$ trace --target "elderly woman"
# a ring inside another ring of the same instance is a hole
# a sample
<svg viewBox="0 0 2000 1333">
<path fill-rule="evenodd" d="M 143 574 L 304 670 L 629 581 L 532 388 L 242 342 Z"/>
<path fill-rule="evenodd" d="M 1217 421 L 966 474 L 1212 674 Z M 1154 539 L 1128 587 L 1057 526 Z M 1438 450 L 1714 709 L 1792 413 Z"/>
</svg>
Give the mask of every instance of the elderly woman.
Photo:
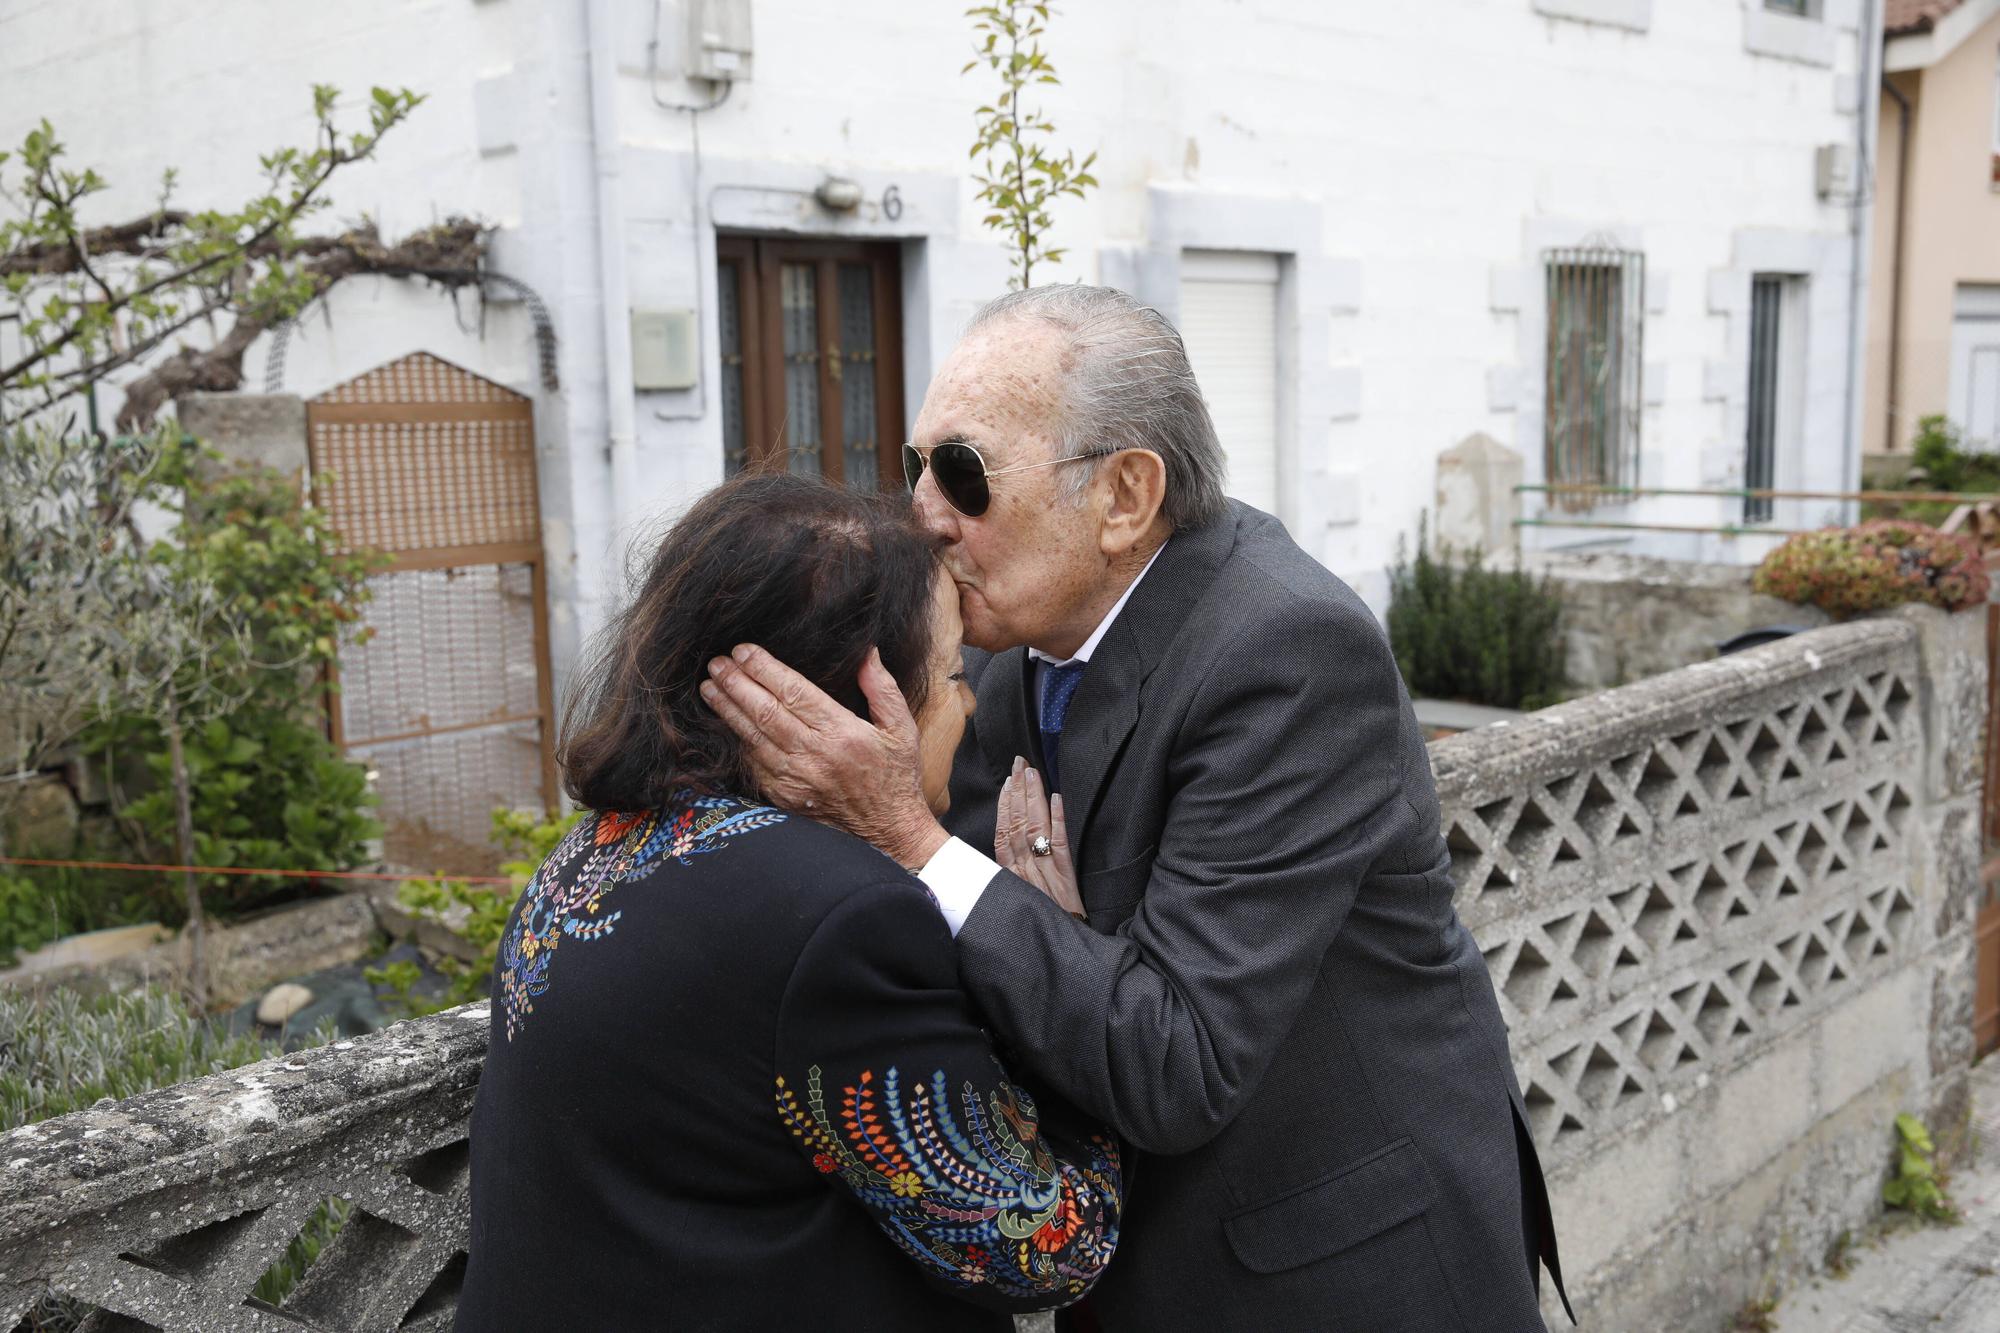
<svg viewBox="0 0 2000 1333">
<path fill-rule="evenodd" d="M 863 716 L 869 691 L 902 690 L 920 731 L 926 798 L 942 811 L 952 755 L 973 702 L 961 679 L 958 599 L 901 502 L 783 476 L 734 480 L 706 496 L 671 531 L 570 710 L 561 757 L 568 792 L 588 812 L 524 889 L 495 962 L 491 1045 L 473 1112 L 471 1252 L 457 1319 L 462 1330 L 712 1328 L 1007 1329 L 1006 1312 L 1052 1308 L 1078 1299 L 1112 1257 L 1122 1190 L 1114 1143 L 1084 1126 L 1064 1132 L 1009 1078 L 959 988 L 949 930 L 921 883 L 872 847 L 820 823 L 758 804 L 736 739 L 699 697 L 706 662 L 742 642 L 760 643 Z"/>
</svg>

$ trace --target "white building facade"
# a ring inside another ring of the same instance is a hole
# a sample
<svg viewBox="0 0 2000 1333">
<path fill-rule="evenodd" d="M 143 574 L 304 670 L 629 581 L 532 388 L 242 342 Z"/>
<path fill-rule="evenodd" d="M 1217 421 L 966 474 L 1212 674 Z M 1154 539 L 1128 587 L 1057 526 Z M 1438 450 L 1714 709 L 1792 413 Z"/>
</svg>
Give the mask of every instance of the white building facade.
<svg viewBox="0 0 2000 1333">
<path fill-rule="evenodd" d="M 1433 502 L 1438 454 L 1478 432 L 1521 453 L 1527 481 L 1838 490 L 1854 484 L 1869 177 L 1879 66 L 1880 0 L 1072 0 L 1055 14 L 1047 48 L 1064 81 L 1040 98 L 1066 148 L 1097 152 L 1101 189 L 1052 209 L 1064 261 L 1036 279 L 1124 286 L 1179 320 L 1221 427 L 1235 492 L 1280 515 L 1304 547 L 1381 607 L 1388 565 Z M 959 5 L 872 0 L 354 0 L 314 6 L 245 0 L 0 0 L 0 142 L 49 117 L 71 153 L 115 182 L 97 222 L 144 211 L 164 165 L 178 166 L 186 204 L 231 203 L 254 191 L 257 153 L 307 138 L 310 83 L 336 83 L 358 119 L 369 85 L 409 86 L 429 99 L 370 161 L 335 179 L 333 222 L 367 213 L 391 239 L 453 213 L 493 223 L 492 267 L 536 293 L 557 335 L 560 389 L 542 387 L 528 302 L 496 285 L 483 309 L 403 281 L 357 279 L 246 361 L 247 387 L 311 395 L 393 358 L 423 349 L 533 397 L 558 675 L 619 594 L 630 543 L 741 462 L 784 450 L 795 466 L 879 479 L 963 321 L 1009 277 L 1004 244 L 982 226 L 968 164 L 974 109 L 992 90 Z M 1529 492 L 1529 519 L 1700 528 L 1811 526 L 1839 512 L 1826 502 L 1660 497 L 1566 511 Z M 1527 526 L 1528 547 L 1592 544 L 1704 559 L 1756 559 L 1775 537 L 1632 527 Z"/>
</svg>

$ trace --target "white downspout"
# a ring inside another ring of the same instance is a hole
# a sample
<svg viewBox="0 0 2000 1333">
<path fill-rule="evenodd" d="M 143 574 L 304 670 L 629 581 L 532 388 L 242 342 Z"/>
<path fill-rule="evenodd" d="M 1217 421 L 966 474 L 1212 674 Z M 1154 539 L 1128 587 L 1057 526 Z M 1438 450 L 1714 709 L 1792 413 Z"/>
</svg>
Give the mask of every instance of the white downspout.
<svg viewBox="0 0 2000 1333">
<path fill-rule="evenodd" d="M 1848 356 L 1849 384 L 1841 490 L 1852 492 L 1860 489 L 1862 444 L 1865 432 L 1866 344 L 1865 336 L 1876 191 L 1882 43 L 1882 7 L 1879 0 L 1863 0 L 1858 55 L 1860 94 L 1857 112 L 1857 154 L 1866 176 L 1858 181 L 1851 228 L 1853 250 L 1851 271 Z M 1858 506 L 1850 500 L 1841 504 L 1842 521 L 1852 523 L 1858 516 Z"/>
<path fill-rule="evenodd" d="M 595 159 L 595 197 L 602 320 L 602 336 L 611 491 L 609 511 L 619 531 L 638 491 L 635 410 L 623 211 L 620 181 L 622 156 L 615 111 L 617 69 L 613 46 L 613 0 L 588 0 L 587 18 L 592 139 Z"/>
</svg>

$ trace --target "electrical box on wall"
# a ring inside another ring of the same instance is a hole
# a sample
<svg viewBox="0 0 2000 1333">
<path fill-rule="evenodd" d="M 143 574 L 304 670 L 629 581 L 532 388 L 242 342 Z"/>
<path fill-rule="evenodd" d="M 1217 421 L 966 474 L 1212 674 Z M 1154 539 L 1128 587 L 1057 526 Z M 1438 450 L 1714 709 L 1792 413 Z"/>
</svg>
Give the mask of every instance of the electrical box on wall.
<svg viewBox="0 0 2000 1333">
<path fill-rule="evenodd" d="M 752 41 L 750 0 L 687 0 L 689 16 L 686 75 L 690 78 L 718 82 L 749 81 L 751 71 Z"/>
<path fill-rule="evenodd" d="M 697 386 L 697 349 L 695 312 L 689 309 L 663 309 L 659 310 L 633 310 L 631 317 L 631 335 L 634 389 L 641 391 L 686 390 Z"/>
</svg>

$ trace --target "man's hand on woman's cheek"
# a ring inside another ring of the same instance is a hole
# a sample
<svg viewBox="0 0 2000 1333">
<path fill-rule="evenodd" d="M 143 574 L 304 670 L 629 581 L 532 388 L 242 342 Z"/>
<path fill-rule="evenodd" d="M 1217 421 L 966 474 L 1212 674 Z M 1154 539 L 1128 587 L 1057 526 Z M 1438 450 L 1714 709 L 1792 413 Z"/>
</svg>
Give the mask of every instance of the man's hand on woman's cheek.
<svg viewBox="0 0 2000 1333">
<path fill-rule="evenodd" d="M 917 727 L 899 690 L 877 654 L 871 651 L 858 676 L 873 722 L 862 719 L 760 647 L 740 644 L 729 658 L 714 658 L 700 692 L 706 702 L 739 737 L 764 798 L 779 806 L 804 813 L 863 838 L 907 868 L 922 867 L 948 837 L 923 798 Z"/>
</svg>

